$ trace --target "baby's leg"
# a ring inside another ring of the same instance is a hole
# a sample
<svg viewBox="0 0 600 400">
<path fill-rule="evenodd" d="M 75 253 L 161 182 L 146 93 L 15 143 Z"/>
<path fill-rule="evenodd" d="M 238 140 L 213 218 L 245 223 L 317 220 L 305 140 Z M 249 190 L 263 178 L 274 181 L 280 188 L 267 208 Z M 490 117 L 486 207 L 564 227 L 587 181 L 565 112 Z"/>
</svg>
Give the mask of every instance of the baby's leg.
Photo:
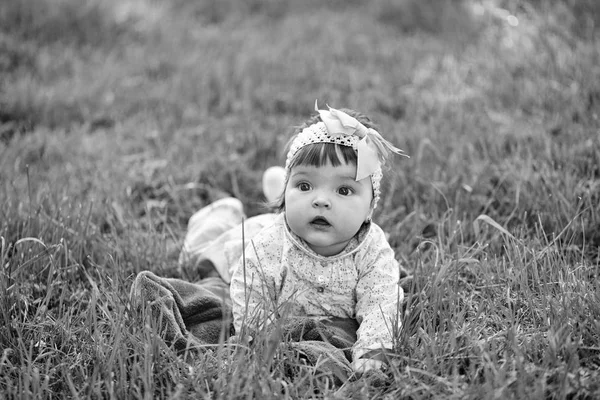
<svg viewBox="0 0 600 400">
<path fill-rule="evenodd" d="M 221 277 L 225 282 L 229 283 L 235 266 L 243 255 L 244 247 L 248 245 L 253 237 L 265 227 L 272 224 L 276 215 L 271 213 L 257 215 L 246 220 L 242 223 L 225 232 L 204 249 L 203 257 L 210 260 Z"/>
<path fill-rule="evenodd" d="M 226 198 L 217 201 L 201 209 L 190 218 L 183 248 L 180 255 L 179 262 L 180 271 L 187 280 L 196 280 L 211 276 L 220 276 L 225 282 L 229 283 L 233 268 L 242 255 L 244 245 L 264 227 L 271 224 L 275 214 L 263 214 L 245 220 L 242 203 L 236 198 Z M 283 193 L 285 185 L 285 170 L 281 167 L 270 167 L 263 174 L 262 182 L 264 194 L 267 201 L 273 203 Z"/>
<path fill-rule="evenodd" d="M 233 227 L 238 226 L 245 217 L 242 204 L 238 199 L 232 198 L 225 198 L 216 201 L 194 213 L 188 223 L 188 230 L 185 237 L 183 247 L 179 257 L 179 267 L 181 275 L 189 280 L 196 280 L 204 278 L 208 276 L 218 276 L 213 264 L 208 258 L 204 257 L 205 250 L 218 238 Z"/>
</svg>

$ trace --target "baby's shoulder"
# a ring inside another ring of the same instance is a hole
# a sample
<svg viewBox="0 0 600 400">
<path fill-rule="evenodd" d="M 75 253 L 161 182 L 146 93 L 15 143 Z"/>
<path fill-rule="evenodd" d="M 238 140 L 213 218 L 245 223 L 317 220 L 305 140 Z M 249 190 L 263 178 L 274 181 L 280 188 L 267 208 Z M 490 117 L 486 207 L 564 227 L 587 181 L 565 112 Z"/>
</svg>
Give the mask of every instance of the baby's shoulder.
<svg viewBox="0 0 600 400">
<path fill-rule="evenodd" d="M 264 227 L 250 239 L 246 246 L 251 247 L 259 248 L 263 251 L 271 250 L 282 245 L 285 233 L 285 226 L 282 219 L 278 214 L 272 222 Z"/>
<path fill-rule="evenodd" d="M 368 232 L 365 238 L 365 242 L 371 245 L 388 244 L 387 234 L 384 231 L 377 223 L 371 222 Z"/>
<path fill-rule="evenodd" d="M 357 252 L 356 259 L 360 262 L 369 262 L 382 257 L 385 258 L 394 258 L 394 253 L 388 241 L 387 235 L 381 227 L 375 223 L 371 223 L 369 230 Z"/>
<path fill-rule="evenodd" d="M 261 230 L 254 236 L 255 239 L 269 237 L 277 236 L 281 235 L 284 231 L 285 227 L 283 216 L 280 214 L 275 216 L 269 220 L 268 219 L 268 223 L 265 223 Z"/>
</svg>

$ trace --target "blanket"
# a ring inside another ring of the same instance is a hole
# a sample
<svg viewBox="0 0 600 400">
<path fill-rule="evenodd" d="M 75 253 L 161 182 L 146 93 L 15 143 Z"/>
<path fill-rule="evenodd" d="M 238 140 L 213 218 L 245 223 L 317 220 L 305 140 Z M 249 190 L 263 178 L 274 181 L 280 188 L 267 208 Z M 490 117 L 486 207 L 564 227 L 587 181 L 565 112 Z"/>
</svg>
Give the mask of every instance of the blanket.
<svg viewBox="0 0 600 400">
<path fill-rule="evenodd" d="M 228 340 L 234 333 L 228 284 L 217 277 L 209 277 L 194 283 L 178 279 L 160 277 L 149 271 L 145 271 L 138 274 L 132 286 L 130 294 L 133 305 L 146 310 L 156 324 L 164 341 L 180 352 L 200 350 L 208 345 L 222 343 Z M 323 319 L 315 319 L 308 317 L 287 318 L 277 327 L 282 346 L 286 346 L 309 365 L 317 366 L 321 372 L 331 373 L 339 384 L 351 375 L 351 347 L 356 340 L 357 321 L 350 319 L 335 318 Z"/>
<path fill-rule="evenodd" d="M 197 349 L 209 344 L 216 344 L 228 338 L 232 332 L 231 301 L 229 297 L 229 286 L 218 277 L 211 277 L 204 279 L 198 283 L 191 283 L 180 279 L 160 277 L 149 271 L 143 271 L 137 275 L 130 292 L 130 297 L 133 305 L 146 310 L 157 325 L 161 335 L 165 342 L 180 351 Z"/>
</svg>

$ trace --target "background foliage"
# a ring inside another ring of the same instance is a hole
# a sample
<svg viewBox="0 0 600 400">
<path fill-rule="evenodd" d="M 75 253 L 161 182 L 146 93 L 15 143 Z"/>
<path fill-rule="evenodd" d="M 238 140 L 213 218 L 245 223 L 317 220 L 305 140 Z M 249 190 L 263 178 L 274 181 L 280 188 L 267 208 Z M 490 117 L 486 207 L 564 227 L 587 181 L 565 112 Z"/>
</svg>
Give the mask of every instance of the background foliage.
<svg viewBox="0 0 600 400">
<path fill-rule="evenodd" d="M 530 1 L 388 0 L 361 1 L 221 0 L 4 0 L 0 7 L 0 393 L 7 397 L 199 397 L 222 398 L 246 397 L 463 398 L 594 398 L 600 394 L 598 263 L 600 254 L 600 67 L 598 36 L 600 4 L 593 0 Z M 178 276 L 176 261 L 187 220 L 195 210 L 224 195 L 242 198 L 250 216 L 262 211 L 260 176 L 267 166 L 283 163 L 283 148 L 292 129 L 311 114 L 315 98 L 336 107 L 349 107 L 369 113 L 381 126 L 384 135 L 412 156 L 395 162 L 375 218 L 388 233 L 399 258 L 414 276 L 398 346 L 388 381 L 377 384 L 361 377 L 336 393 L 307 369 L 299 379 L 287 382 L 276 361 L 266 362 L 258 349 L 252 354 L 216 348 L 189 364 L 180 359 L 155 335 L 150 322 L 129 309 L 128 291 L 134 276 L 146 268 L 165 276 Z"/>
</svg>

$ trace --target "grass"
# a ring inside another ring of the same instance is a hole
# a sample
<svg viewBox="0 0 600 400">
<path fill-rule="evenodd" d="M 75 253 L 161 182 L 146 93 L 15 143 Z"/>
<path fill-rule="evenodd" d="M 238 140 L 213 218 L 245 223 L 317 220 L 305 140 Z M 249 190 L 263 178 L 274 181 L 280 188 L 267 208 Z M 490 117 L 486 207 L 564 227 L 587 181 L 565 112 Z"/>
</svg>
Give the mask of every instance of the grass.
<svg viewBox="0 0 600 400">
<path fill-rule="evenodd" d="M 0 5 L 0 392 L 4 398 L 242 398 L 522 398 L 591 399 L 600 396 L 600 299 L 597 291 L 600 256 L 600 79 L 598 35 L 600 8 L 593 2 L 486 1 L 480 2 L 405 1 L 327 2 L 178 0 L 166 4 L 149 0 L 106 1 L 7 0 Z M 261 212 L 260 177 L 265 167 L 283 163 L 282 151 L 292 128 L 310 115 L 315 99 L 336 107 L 351 107 L 368 113 L 381 125 L 384 135 L 412 155 L 393 164 L 375 219 L 388 233 L 398 258 L 414 275 L 388 383 L 378 386 L 364 377 L 348 384 L 342 396 L 306 367 L 295 381 L 286 380 L 281 364 L 287 352 L 265 361 L 272 349 L 217 346 L 189 363 L 177 356 L 158 336 L 150 319 L 131 310 L 128 294 L 134 276 L 143 269 L 177 277 L 176 262 L 188 217 L 199 208 L 226 194 L 242 199 L 250 216 Z"/>
</svg>

